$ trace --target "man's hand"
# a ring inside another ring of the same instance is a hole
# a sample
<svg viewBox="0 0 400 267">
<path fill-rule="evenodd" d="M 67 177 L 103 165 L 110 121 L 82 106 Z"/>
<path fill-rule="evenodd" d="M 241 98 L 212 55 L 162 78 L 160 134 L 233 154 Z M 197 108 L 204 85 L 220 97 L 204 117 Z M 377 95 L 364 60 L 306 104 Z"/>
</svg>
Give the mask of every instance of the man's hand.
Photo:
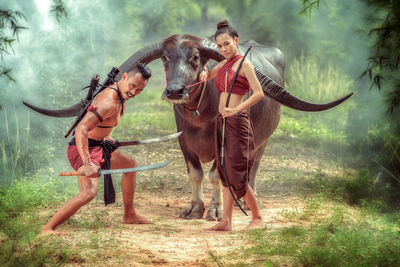
<svg viewBox="0 0 400 267">
<path fill-rule="evenodd" d="M 107 136 L 103 138 L 103 141 L 108 141 L 115 144 L 116 143 L 116 139 L 115 139 L 111 136 Z"/>
<path fill-rule="evenodd" d="M 85 164 L 83 169 L 82 170 L 82 174 L 87 177 L 90 178 L 98 178 L 98 171 L 100 168 L 98 166 L 91 162 L 87 163 L 89 164 Z"/>
</svg>

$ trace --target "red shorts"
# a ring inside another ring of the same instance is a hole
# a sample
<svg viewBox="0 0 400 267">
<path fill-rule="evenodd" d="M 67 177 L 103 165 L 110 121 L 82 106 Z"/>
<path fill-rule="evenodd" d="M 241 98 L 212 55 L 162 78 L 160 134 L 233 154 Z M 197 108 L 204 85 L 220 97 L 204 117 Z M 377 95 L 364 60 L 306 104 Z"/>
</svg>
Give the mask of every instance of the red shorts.
<svg viewBox="0 0 400 267">
<path fill-rule="evenodd" d="M 78 170 L 83 164 L 83 162 L 76 146 L 77 145 L 70 145 L 69 143 L 67 150 L 67 157 L 72 167 L 76 170 Z M 104 166 L 103 151 L 102 147 L 98 146 L 92 146 L 94 147 L 89 147 L 89 152 L 91 160 L 94 164 L 101 168 L 105 167 Z"/>
</svg>

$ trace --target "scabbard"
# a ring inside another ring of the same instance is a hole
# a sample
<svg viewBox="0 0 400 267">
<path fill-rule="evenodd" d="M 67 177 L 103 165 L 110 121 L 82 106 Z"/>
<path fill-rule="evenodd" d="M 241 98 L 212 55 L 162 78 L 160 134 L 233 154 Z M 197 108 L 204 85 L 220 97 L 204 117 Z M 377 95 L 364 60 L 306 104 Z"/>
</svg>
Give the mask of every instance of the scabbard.
<svg viewBox="0 0 400 267">
<path fill-rule="evenodd" d="M 137 145 L 142 144 L 138 141 L 126 141 L 122 142 L 118 142 L 116 143 L 118 147 L 124 146 Z"/>
</svg>

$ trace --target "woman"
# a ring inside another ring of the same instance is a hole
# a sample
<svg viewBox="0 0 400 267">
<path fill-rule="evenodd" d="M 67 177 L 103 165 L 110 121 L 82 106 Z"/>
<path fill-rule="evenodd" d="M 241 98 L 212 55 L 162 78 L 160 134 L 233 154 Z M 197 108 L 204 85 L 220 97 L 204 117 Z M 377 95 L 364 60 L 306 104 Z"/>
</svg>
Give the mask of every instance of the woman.
<svg viewBox="0 0 400 267">
<path fill-rule="evenodd" d="M 263 226 L 263 221 L 259 210 L 257 204 L 254 192 L 248 183 L 248 175 L 253 162 L 254 154 L 254 147 L 253 128 L 247 110 L 258 102 L 263 99 L 264 95 L 260 84 L 256 76 L 253 65 L 245 59 L 233 87 L 228 107 L 225 107 L 230 86 L 236 71 L 241 60 L 242 56 L 238 54 L 238 47 L 239 39 L 236 31 L 229 24 L 226 20 L 218 23 L 215 38 L 219 52 L 226 58 L 208 72 L 205 68 L 200 74 L 200 80 L 211 79 L 216 77 L 215 84 L 220 93 L 219 106 L 219 114 L 216 121 L 216 155 L 217 169 L 223 185 L 223 215 L 221 221 L 209 230 L 222 231 L 232 231 L 232 215 L 234 200 L 228 188 L 225 179 L 228 179 L 230 185 L 232 190 L 239 200 L 242 196 L 252 211 L 252 220 L 246 229 L 251 229 L 258 228 Z M 227 177 L 225 177 L 224 172 L 221 166 L 221 143 L 224 142 L 224 163 L 227 173 Z M 248 92 L 251 87 L 253 94 L 248 99 L 244 101 L 244 95 Z M 225 127 L 223 121 L 225 118 Z"/>
</svg>

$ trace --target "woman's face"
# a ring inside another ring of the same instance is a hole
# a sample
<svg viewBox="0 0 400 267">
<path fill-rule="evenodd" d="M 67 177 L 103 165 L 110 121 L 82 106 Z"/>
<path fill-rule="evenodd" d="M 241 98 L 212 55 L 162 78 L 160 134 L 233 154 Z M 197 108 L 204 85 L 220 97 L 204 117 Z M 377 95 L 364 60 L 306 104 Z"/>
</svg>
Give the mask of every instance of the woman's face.
<svg viewBox="0 0 400 267">
<path fill-rule="evenodd" d="M 219 52 L 227 59 L 229 59 L 237 54 L 237 47 L 239 39 L 238 37 L 233 38 L 227 33 L 222 33 L 216 37 L 216 41 L 218 48 Z"/>
</svg>

